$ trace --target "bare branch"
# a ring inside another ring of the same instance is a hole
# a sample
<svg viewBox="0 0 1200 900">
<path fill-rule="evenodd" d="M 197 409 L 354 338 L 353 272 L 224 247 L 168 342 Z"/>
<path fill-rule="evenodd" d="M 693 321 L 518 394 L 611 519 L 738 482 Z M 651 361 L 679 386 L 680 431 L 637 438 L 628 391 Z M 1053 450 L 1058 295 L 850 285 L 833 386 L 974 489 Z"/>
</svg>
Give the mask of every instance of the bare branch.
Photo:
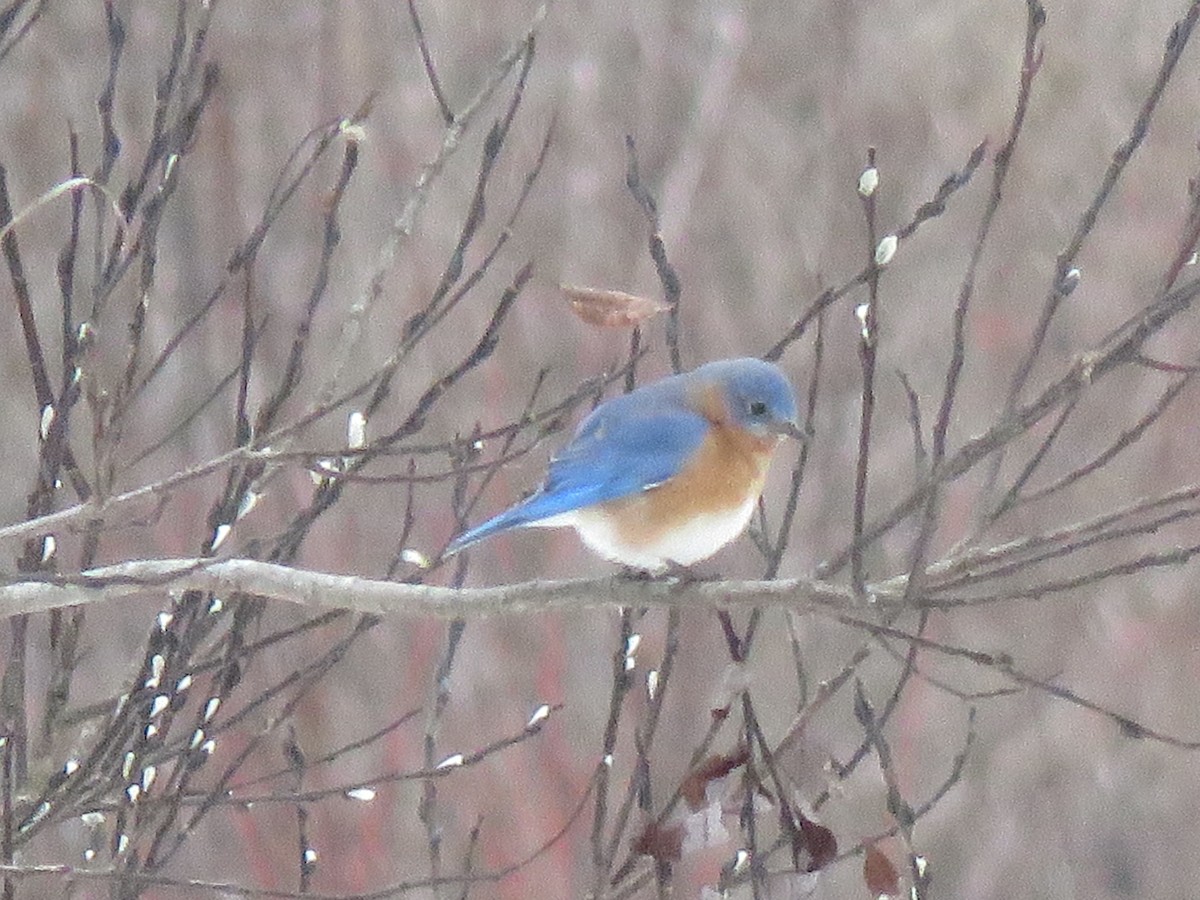
<svg viewBox="0 0 1200 900">
<path fill-rule="evenodd" d="M 239 594 L 295 603 L 312 608 L 341 608 L 363 613 L 453 617 L 564 608 L 667 607 L 691 605 L 713 608 L 748 608 L 757 605 L 786 607 L 829 606 L 848 609 L 853 603 L 851 593 L 844 588 L 805 580 L 783 580 L 756 582 L 701 582 L 655 581 L 617 576 L 609 579 L 548 581 L 487 588 L 455 588 L 388 582 L 313 572 L 255 560 L 162 559 L 133 561 L 94 569 L 78 577 L 10 583 L 0 588 L 0 608 L 6 618 L 20 613 L 110 601 L 151 591 L 178 593 L 194 590 L 226 596 Z"/>
</svg>

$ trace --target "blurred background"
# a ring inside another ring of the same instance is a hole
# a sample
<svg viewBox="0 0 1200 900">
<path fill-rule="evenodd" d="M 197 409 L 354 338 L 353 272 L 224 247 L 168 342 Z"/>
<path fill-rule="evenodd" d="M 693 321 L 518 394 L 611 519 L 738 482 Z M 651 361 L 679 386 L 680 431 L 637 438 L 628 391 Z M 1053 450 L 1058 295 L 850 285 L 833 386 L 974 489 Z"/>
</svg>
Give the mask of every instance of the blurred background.
<svg viewBox="0 0 1200 900">
<path fill-rule="evenodd" d="M 850 279 L 871 257 L 856 186 L 869 147 L 877 148 L 880 232 L 900 227 L 985 138 L 990 151 L 974 182 L 900 248 L 881 278 L 879 384 L 868 509 L 880 513 L 905 494 L 916 478 L 902 370 L 932 423 L 948 365 L 953 309 L 989 186 L 991 157 L 1012 121 L 1026 27 L 1022 2 L 558 2 L 540 26 L 527 92 L 490 189 L 485 235 L 496 236 L 552 126 L 548 159 L 505 249 L 481 285 L 405 365 L 373 430 L 396 425 L 422 390 L 468 350 L 520 265 L 536 265 L 492 357 L 437 406 L 420 438 L 432 442 L 516 419 L 541 368 L 552 398 L 626 360 L 629 335 L 575 319 L 558 288 L 561 282 L 660 296 L 641 213 L 625 187 L 625 135 L 635 137 L 643 179 L 659 201 L 664 242 L 680 277 L 683 364 L 766 352 L 822 290 Z M 374 93 L 359 165 L 344 202 L 329 294 L 315 322 L 308 377 L 315 389 L 349 308 L 364 292 L 390 228 L 444 136 L 404 3 L 220 0 L 207 41 L 221 74 L 162 228 L 146 340 L 159 349 L 225 274 L 226 261 L 254 227 L 289 153 L 313 127 L 349 115 Z M 914 831 L 940 897 L 1182 897 L 1200 878 L 1195 810 L 1200 802 L 1200 757 L 1182 750 L 1121 736 L 1109 720 L 1033 691 L 980 701 L 976 741 L 961 779 Z M 1134 4 L 1050 0 L 1033 100 L 977 283 L 951 449 L 995 422 L 1051 284 L 1056 260 L 1153 82 L 1181 2 Z M 617 614 L 593 610 L 472 620 L 453 669 L 439 748 L 464 753 L 520 730 L 540 703 L 564 703 L 541 734 L 439 783 L 445 858 L 459 860 L 478 821 L 478 866 L 496 869 L 529 855 L 568 820 L 596 767 L 609 700 Z M 1012 656 L 1022 668 L 1163 732 L 1199 739 L 1200 628 L 1190 567 L 1159 569 L 1034 601 L 994 604 L 933 617 L 930 638 Z M 1197 163 L 1200 55 L 1192 46 L 1077 264 L 1083 277 L 1056 319 L 1026 397 L 1154 296 L 1175 249 Z M 109 67 L 103 5 L 89 0 L 51 0 L 25 40 L 0 63 L 0 154 L 18 210 L 70 175 L 67 128 L 78 130 L 84 172 L 100 158 L 96 101 Z M 386 617 L 295 712 L 298 741 L 312 758 L 429 702 L 446 624 Z M 798 708 L 796 676 L 783 615 L 769 613 L 747 673 L 732 675 L 715 615 L 685 610 L 680 654 L 653 759 L 665 793 L 740 678 L 750 679 L 767 734 L 778 739 Z M 815 438 L 782 577 L 806 575 L 849 540 L 861 384 L 857 292 L 829 310 Z M 429 873 L 418 781 L 380 785 L 374 802 L 322 801 L 309 810 L 317 892 L 350 894 Z M 467 132 L 390 267 L 353 366 L 368 374 L 395 347 L 403 322 L 426 302 L 456 240 L 476 180 L 485 129 L 502 112 L 512 78 Z M 1072 492 L 1008 518 L 984 543 L 1055 527 L 1195 480 L 1196 394 L 1188 389 L 1142 441 Z M 269 232 L 248 290 L 267 321 L 250 390 L 254 405 L 283 363 L 315 274 L 323 207 L 338 168 L 331 156 Z M 294 813 L 268 804 L 208 816 L 170 873 L 288 891 L 296 886 Z M 462 109 L 535 16 L 536 3 L 426 0 L 417 5 L 450 108 Z M 145 395 L 122 440 L 131 453 L 151 444 L 238 361 L 244 283 L 239 281 Z M 314 526 L 297 562 L 304 567 L 380 578 L 395 553 L 403 485 L 356 485 Z M 112 177 L 118 186 L 136 173 L 175 23 L 173 3 L 115 2 L 128 31 L 113 113 L 124 147 Z M 966 703 L 918 677 L 888 728 L 904 788 L 916 802 L 938 788 L 966 738 Z M 1148 410 L 1169 377 L 1139 369 L 1091 391 L 1041 475 L 1047 481 L 1091 458 Z M 39 413 L 16 325 L 3 330 L 0 450 L 9 464 L 0 517 L 20 522 L 36 469 Z M 610 573 L 567 533 L 537 531 L 500 538 L 473 551 L 468 585 Z M 90 611 L 79 705 L 116 696 L 163 601 L 151 598 Z M 103 561 L 199 553 L 215 481 L 179 491 L 154 527 L 115 532 L 102 544 Z M 591 885 L 588 813 L 552 849 L 506 880 L 472 889 L 478 897 L 581 897 Z M 22 251 L 46 341 L 56 341 L 56 263 L 69 205 L 60 199 L 21 224 Z M 823 763 L 846 757 L 862 738 L 846 691 L 816 718 L 793 765 L 800 800 L 835 782 Z M 889 827 L 885 787 L 873 763 L 839 784 L 819 816 L 846 848 Z M 146 484 L 232 447 L 229 408 L 197 418 L 156 455 L 123 470 L 118 490 Z M 420 768 L 424 718 L 313 777 L 347 785 L 382 771 Z M 300 467 L 277 480 L 222 552 L 281 527 L 314 490 Z M 861 636 L 817 619 L 800 618 L 799 645 L 813 684 L 839 670 Z M 412 549 L 435 555 L 456 527 L 446 484 L 417 489 Z M 503 469 L 470 516 L 479 521 L 538 483 L 554 440 Z M 945 493 L 933 559 L 968 534 L 982 479 L 967 477 Z M 967 692 L 1009 687 L 999 675 L 922 655 L 922 672 Z M 694 897 L 738 847 L 737 839 L 681 861 L 676 890 Z M 78 863 L 86 842 L 81 825 L 64 822 L 21 861 Z M 1196 364 L 1195 317 L 1187 313 L 1152 344 L 1155 356 L 1183 365 Z M 867 555 L 870 578 L 905 572 L 913 530 L 898 529 Z M 860 860 L 823 872 L 815 897 L 865 897 Z M 761 558 L 744 538 L 705 567 L 730 578 L 761 575 Z M 661 660 L 665 613 L 640 620 L 639 674 Z M 861 673 L 880 704 L 896 679 L 897 661 L 878 651 Z M 814 362 L 811 334 L 790 347 L 780 363 L 804 391 Z M 669 372 L 661 320 L 647 324 L 644 379 Z M 278 679 L 308 653 L 302 639 L 257 662 Z M 766 498 L 767 520 L 777 523 L 793 449 L 778 464 Z M 308 432 L 313 447 L 344 442 L 344 411 Z M 1128 553 L 1196 540 L 1183 531 L 1131 540 Z M 35 619 L 29 653 L 34 684 L 47 625 Z M 303 620 L 301 610 L 270 605 L 272 628 Z M 106 889 L 82 881 L 71 896 L 101 896 Z M 100 335 L 118 363 L 121 332 Z M 615 772 L 633 756 L 626 727 Z M 1005 460 L 1010 481 L 1028 454 Z M 236 753 L 237 731 L 217 751 Z"/>
</svg>

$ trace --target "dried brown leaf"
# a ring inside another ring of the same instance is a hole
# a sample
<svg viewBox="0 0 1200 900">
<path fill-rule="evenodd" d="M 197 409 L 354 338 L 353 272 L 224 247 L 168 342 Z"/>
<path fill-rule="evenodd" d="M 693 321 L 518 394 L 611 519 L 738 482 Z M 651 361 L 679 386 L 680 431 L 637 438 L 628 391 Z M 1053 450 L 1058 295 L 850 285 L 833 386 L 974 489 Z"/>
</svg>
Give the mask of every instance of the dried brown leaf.
<svg viewBox="0 0 1200 900">
<path fill-rule="evenodd" d="M 729 754 L 715 754 L 704 759 L 690 772 L 681 785 L 681 792 L 685 800 L 693 811 L 700 809 L 706 803 L 706 787 L 712 781 L 723 777 L 749 760 L 749 750 L 742 745 Z"/>
<path fill-rule="evenodd" d="M 635 853 L 649 856 L 658 861 L 675 861 L 681 858 L 685 830 L 682 824 L 660 825 L 651 821 L 631 845 Z"/>
<path fill-rule="evenodd" d="M 866 886 L 872 897 L 877 898 L 882 896 L 893 897 L 898 896 L 900 892 L 899 877 L 897 871 L 885 854 L 872 844 L 866 847 L 864 860 L 863 873 Z"/>
<path fill-rule="evenodd" d="M 652 299 L 619 291 L 570 286 L 565 284 L 560 286 L 577 316 L 589 324 L 602 327 L 625 328 L 637 325 L 656 315 L 669 309 L 668 305 Z"/>
<path fill-rule="evenodd" d="M 837 842 L 832 830 L 809 819 L 801 813 L 797 813 L 798 833 L 793 833 L 793 854 L 798 861 L 806 852 L 809 859 L 805 870 L 811 872 L 818 871 L 833 861 L 837 855 Z"/>
</svg>

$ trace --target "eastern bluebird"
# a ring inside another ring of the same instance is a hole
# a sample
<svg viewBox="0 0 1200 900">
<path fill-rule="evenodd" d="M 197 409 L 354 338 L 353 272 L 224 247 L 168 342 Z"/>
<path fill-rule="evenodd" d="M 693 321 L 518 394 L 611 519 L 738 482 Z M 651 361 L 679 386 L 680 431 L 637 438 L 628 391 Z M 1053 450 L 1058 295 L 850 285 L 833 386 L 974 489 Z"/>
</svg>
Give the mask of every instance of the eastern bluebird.
<svg viewBox="0 0 1200 900">
<path fill-rule="evenodd" d="M 686 374 L 671 376 L 600 404 L 579 426 L 572 439 L 550 463 L 545 483 L 525 500 L 454 539 L 445 551 L 447 557 L 478 541 L 513 528 L 573 526 L 588 547 L 614 563 L 654 572 L 705 560 L 743 532 L 756 508 L 774 451 L 783 436 L 803 437 L 797 423 L 797 403 L 792 387 L 778 367 L 758 359 L 744 358 L 712 362 Z"/>
</svg>

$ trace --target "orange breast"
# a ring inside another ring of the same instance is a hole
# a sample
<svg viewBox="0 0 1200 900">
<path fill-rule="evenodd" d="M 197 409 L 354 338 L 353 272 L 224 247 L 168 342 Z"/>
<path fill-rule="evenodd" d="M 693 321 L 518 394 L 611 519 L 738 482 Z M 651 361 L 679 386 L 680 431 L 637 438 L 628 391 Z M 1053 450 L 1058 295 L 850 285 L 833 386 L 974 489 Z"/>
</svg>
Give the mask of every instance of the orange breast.
<svg viewBox="0 0 1200 900">
<path fill-rule="evenodd" d="M 700 516 L 733 513 L 761 494 L 771 459 L 778 440 L 773 437 L 762 439 L 753 437 L 742 430 L 715 424 L 697 452 L 680 473 L 663 484 L 636 495 L 604 504 L 603 511 L 623 541 L 631 545 L 647 545 L 657 543 L 663 535 Z"/>
</svg>

